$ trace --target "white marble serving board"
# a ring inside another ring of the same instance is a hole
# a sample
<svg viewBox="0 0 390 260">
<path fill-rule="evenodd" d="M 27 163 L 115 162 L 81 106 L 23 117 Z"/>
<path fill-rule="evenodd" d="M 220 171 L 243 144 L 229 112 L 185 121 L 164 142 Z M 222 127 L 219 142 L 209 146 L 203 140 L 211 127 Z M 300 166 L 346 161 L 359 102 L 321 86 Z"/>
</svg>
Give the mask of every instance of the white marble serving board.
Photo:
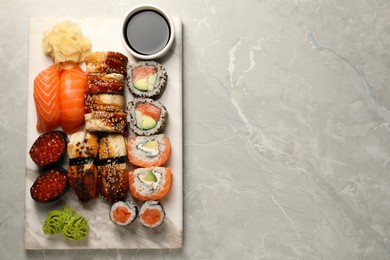
<svg viewBox="0 0 390 260">
<path fill-rule="evenodd" d="M 33 98 L 33 80 L 40 71 L 52 64 L 52 60 L 43 53 L 40 46 L 44 31 L 51 29 L 54 24 L 66 20 L 72 20 L 80 25 L 85 36 L 89 37 L 92 42 L 92 51 L 118 51 L 129 57 L 129 63 L 137 62 L 124 48 L 120 40 L 121 18 L 101 17 L 75 18 L 40 17 L 30 19 L 29 30 L 29 64 L 28 87 L 27 122 L 26 167 L 25 196 L 25 227 L 24 240 L 26 249 L 119 249 L 180 248 L 182 244 L 183 222 L 183 149 L 182 104 L 182 26 L 180 18 L 173 17 L 176 34 L 175 42 L 169 53 L 164 58 L 157 60 L 167 68 L 168 78 L 166 89 L 159 101 L 165 105 L 169 113 L 169 118 L 167 126 L 164 131 L 170 137 L 172 148 L 171 157 L 165 166 L 171 167 L 173 174 L 173 181 L 170 193 L 161 202 L 166 212 L 166 218 L 163 224 L 155 229 L 148 229 L 143 227 L 138 219 L 127 227 L 120 227 L 112 223 L 109 218 L 109 204 L 102 199 L 98 198 L 86 204 L 79 202 L 76 195 L 72 189 L 61 199 L 53 203 L 43 204 L 33 201 L 30 195 L 30 188 L 38 174 L 38 168 L 32 161 L 28 153 L 31 146 L 39 135 L 36 129 L 36 113 Z M 79 241 L 68 241 L 60 234 L 52 236 L 43 234 L 42 227 L 46 215 L 50 210 L 57 209 L 66 204 L 73 208 L 88 220 L 90 229 L 87 237 Z M 132 98 L 127 89 L 125 89 L 127 101 Z"/>
</svg>

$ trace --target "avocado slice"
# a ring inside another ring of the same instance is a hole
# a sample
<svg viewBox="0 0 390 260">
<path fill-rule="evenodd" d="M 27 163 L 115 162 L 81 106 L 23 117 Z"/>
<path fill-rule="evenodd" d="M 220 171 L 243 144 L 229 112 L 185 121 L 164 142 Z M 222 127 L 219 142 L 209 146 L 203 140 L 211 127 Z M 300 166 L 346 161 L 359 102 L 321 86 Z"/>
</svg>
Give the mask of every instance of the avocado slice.
<svg viewBox="0 0 390 260">
<path fill-rule="evenodd" d="M 154 86 L 156 79 L 156 74 L 154 74 L 147 77 L 136 80 L 133 84 L 135 88 L 141 91 L 151 91 L 154 87 Z"/>
<path fill-rule="evenodd" d="M 156 150 L 158 148 L 158 144 L 157 140 L 154 139 L 154 140 L 149 141 L 143 144 L 142 147 L 146 149 Z"/>
<path fill-rule="evenodd" d="M 135 112 L 136 116 L 136 121 L 137 127 L 143 129 L 143 130 L 147 130 L 151 129 L 156 126 L 157 123 L 152 117 L 143 115 L 141 112 L 137 111 Z"/>
<path fill-rule="evenodd" d="M 153 182 L 157 182 L 157 178 L 154 173 L 153 170 L 149 170 L 144 176 L 143 179 L 144 181 Z"/>
<path fill-rule="evenodd" d="M 143 116 L 143 118 L 141 128 L 145 130 L 147 130 L 151 129 L 156 126 L 157 122 L 152 118 L 148 116 Z"/>
</svg>

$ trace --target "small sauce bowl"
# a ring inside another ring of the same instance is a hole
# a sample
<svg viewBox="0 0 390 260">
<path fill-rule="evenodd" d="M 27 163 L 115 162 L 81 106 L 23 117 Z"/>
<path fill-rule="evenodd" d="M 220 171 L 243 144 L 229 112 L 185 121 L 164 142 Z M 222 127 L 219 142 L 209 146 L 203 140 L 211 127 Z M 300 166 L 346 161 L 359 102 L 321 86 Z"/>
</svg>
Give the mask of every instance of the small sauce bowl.
<svg viewBox="0 0 390 260">
<path fill-rule="evenodd" d="M 133 56 L 139 59 L 146 60 L 150 60 L 159 58 L 165 55 L 169 50 L 174 42 L 175 34 L 174 24 L 171 17 L 163 10 L 161 8 L 154 5 L 140 5 L 130 10 L 125 16 L 122 23 L 121 40 L 127 51 Z"/>
</svg>

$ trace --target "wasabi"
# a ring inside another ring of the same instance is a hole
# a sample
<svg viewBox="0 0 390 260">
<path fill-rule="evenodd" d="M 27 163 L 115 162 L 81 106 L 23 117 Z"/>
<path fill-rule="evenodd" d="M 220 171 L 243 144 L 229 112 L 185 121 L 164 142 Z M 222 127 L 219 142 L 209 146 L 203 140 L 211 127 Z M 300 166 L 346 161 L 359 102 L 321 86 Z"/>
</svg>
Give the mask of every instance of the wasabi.
<svg viewBox="0 0 390 260">
<path fill-rule="evenodd" d="M 66 239 L 71 240 L 80 240 L 84 238 L 88 233 L 89 229 L 87 220 L 73 209 L 65 205 L 61 210 L 53 210 L 49 212 L 46 218 L 42 228 L 44 234 L 52 235 L 60 233 L 64 235 Z"/>
</svg>

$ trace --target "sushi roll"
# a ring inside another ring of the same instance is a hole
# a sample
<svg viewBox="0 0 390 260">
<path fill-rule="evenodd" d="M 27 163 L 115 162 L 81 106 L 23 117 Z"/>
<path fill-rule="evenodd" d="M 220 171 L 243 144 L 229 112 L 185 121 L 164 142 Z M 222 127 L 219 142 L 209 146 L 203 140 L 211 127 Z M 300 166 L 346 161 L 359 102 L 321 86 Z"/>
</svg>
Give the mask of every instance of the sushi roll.
<svg viewBox="0 0 390 260">
<path fill-rule="evenodd" d="M 151 228 L 155 228 L 161 225 L 165 217 L 165 212 L 160 202 L 156 201 L 147 201 L 141 206 L 139 214 L 139 218 L 142 224 L 146 227 Z"/>
<path fill-rule="evenodd" d="M 129 177 L 128 175 L 130 192 L 133 197 L 141 201 L 154 200 L 159 200 L 165 197 L 169 192 L 171 188 L 172 180 L 172 175 L 170 167 L 152 167 L 150 168 L 138 168 L 134 170 L 129 172 Z"/>
<path fill-rule="evenodd" d="M 163 129 L 167 122 L 168 113 L 164 105 L 157 101 L 150 99 L 137 98 L 132 101 L 131 100 L 128 104 L 129 122 L 129 126 L 135 134 L 139 135 L 146 136 L 157 134 Z"/>
<path fill-rule="evenodd" d="M 163 134 L 147 136 L 134 136 L 129 138 L 127 142 L 127 155 L 129 160 L 133 165 L 141 167 L 145 167 L 160 166 L 164 165 L 169 158 L 170 157 L 171 149 L 169 138 Z"/>
<path fill-rule="evenodd" d="M 129 90 L 134 96 L 142 98 L 149 98 L 154 97 L 160 95 L 164 91 L 167 79 L 167 73 L 164 67 L 160 64 L 156 62 L 152 61 L 145 61 L 134 64 L 130 67 L 128 75 L 128 86 Z"/>
<path fill-rule="evenodd" d="M 120 226 L 125 226 L 131 224 L 135 219 L 137 215 L 138 211 L 137 206 L 131 201 L 125 201 L 127 202 L 122 201 L 118 201 L 111 206 L 110 213 L 110 218 L 112 222 Z"/>
</svg>

